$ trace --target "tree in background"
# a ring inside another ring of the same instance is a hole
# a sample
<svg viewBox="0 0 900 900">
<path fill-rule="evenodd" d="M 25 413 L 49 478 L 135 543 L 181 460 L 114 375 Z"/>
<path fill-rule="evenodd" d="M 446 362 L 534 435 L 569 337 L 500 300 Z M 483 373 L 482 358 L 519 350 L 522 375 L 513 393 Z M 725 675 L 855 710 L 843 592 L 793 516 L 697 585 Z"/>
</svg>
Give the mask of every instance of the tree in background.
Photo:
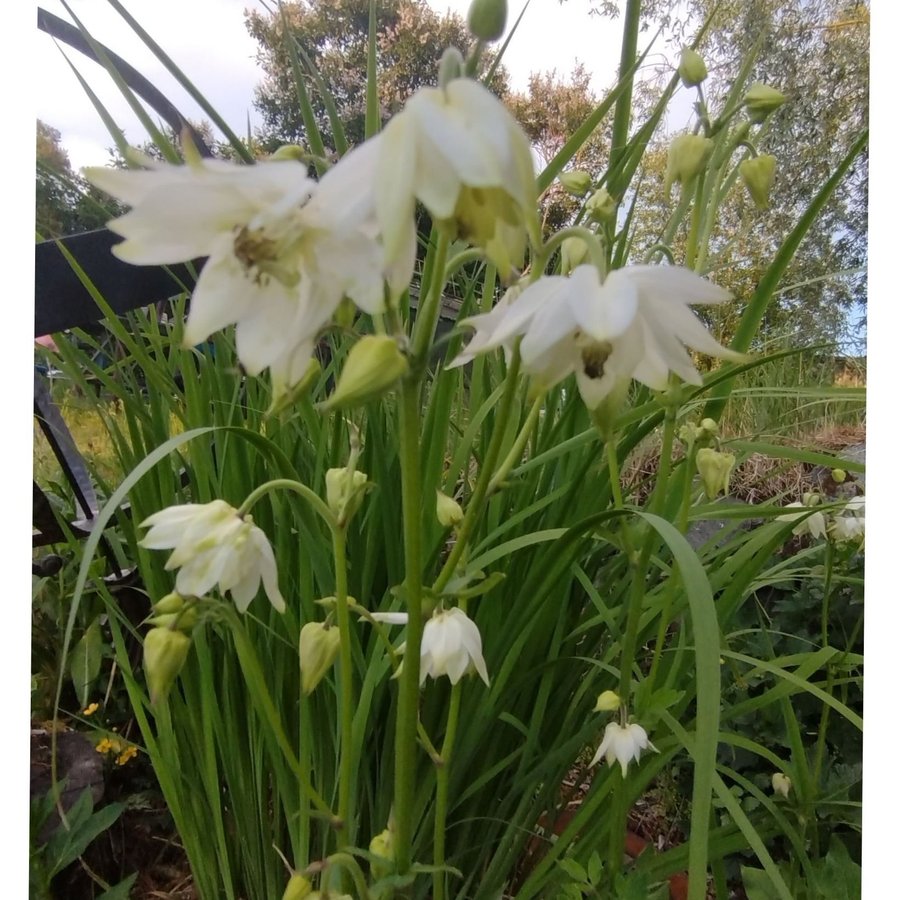
<svg viewBox="0 0 900 900">
<path fill-rule="evenodd" d="M 102 227 L 110 217 L 109 202 L 105 195 L 101 195 L 72 169 L 68 155 L 62 145 L 60 132 L 37 119 L 36 140 L 36 187 L 35 224 L 37 233 L 44 239 L 64 236 Z"/>
<path fill-rule="evenodd" d="M 271 15 L 253 11 L 247 14 L 247 28 L 259 43 L 258 60 L 267 76 L 257 88 L 255 105 L 264 118 L 260 141 L 269 152 L 284 143 L 305 143 L 305 130 L 300 113 L 285 36 L 286 27 L 312 61 L 333 94 L 350 145 L 357 144 L 364 138 L 369 4 L 368 0 L 304 0 L 283 3 L 279 11 Z M 472 39 L 462 18 L 456 14 L 438 15 L 422 0 L 383 0 L 378 9 L 378 84 L 382 120 L 388 119 L 418 87 L 436 83 L 439 60 L 445 47 L 452 44 L 466 54 Z M 320 132 L 327 141 L 330 131 L 325 105 L 312 83 L 307 84 Z M 495 78 L 493 88 L 502 95 L 505 91 L 505 74 Z"/>
<path fill-rule="evenodd" d="M 641 10 L 646 19 L 667 30 L 673 60 L 711 15 L 710 25 L 699 48 L 708 66 L 707 101 L 714 110 L 750 53 L 757 52 L 750 80 L 766 83 L 785 94 L 788 102 L 772 116 L 756 143 L 756 150 L 776 156 L 777 171 L 768 211 L 757 211 L 738 180 L 724 209 L 710 261 L 716 280 L 733 291 L 739 299 L 748 299 L 778 247 L 773 235 L 786 234 L 868 123 L 869 4 L 843 0 L 692 0 L 674 7 L 668 0 L 645 0 Z M 806 343 L 853 341 L 853 320 L 864 314 L 866 295 L 868 153 L 862 152 L 803 242 L 782 282 L 787 287 L 769 309 L 758 340 L 778 337 Z M 670 138 L 658 133 L 634 184 L 640 183 L 641 232 L 634 248 L 649 247 L 661 232 L 669 207 L 662 196 L 666 149 Z M 615 5 L 592 0 L 591 10 L 606 17 L 616 14 Z M 720 338 L 728 340 L 736 322 L 719 322 Z M 644 89 L 650 94 L 672 75 L 670 70 Z M 659 215 L 648 216 L 650 207 Z"/>
</svg>

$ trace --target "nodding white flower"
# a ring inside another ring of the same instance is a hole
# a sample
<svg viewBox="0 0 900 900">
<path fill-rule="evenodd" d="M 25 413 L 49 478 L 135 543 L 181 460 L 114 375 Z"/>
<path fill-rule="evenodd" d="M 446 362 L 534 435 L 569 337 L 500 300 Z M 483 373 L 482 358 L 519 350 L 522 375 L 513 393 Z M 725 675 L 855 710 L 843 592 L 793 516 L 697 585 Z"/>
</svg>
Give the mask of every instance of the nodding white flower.
<svg viewBox="0 0 900 900">
<path fill-rule="evenodd" d="M 221 499 L 204 504 L 189 504 L 173 506 L 151 515 L 139 526 L 150 529 L 139 545 L 149 549 L 174 549 L 165 566 L 166 570 L 179 569 L 176 579 L 176 591 L 183 596 L 204 596 L 217 584 L 222 592 L 230 592 L 238 610 L 244 613 L 256 594 L 262 581 L 267 597 L 276 610 L 284 613 L 285 603 L 278 587 L 277 569 L 272 548 L 264 532 L 254 524 L 250 516 L 239 517 L 235 509 Z"/>
<path fill-rule="evenodd" d="M 224 161 L 193 159 L 188 165 L 176 166 L 142 157 L 147 170 L 86 169 L 86 176 L 96 185 L 134 208 L 110 223 L 110 229 L 126 238 L 113 249 L 120 258 L 136 264 L 167 264 L 208 256 L 193 293 L 183 341 L 191 347 L 228 324 L 236 324 L 237 352 L 243 366 L 252 376 L 269 367 L 277 395 L 304 376 L 318 331 L 328 323 L 345 294 L 368 313 L 383 311 L 385 279 L 396 292 L 410 275 L 414 259 L 414 237 L 401 235 L 397 259 L 388 267 L 378 238 L 371 187 L 377 148 L 364 145 L 346 156 L 317 183 L 307 177 L 305 166 L 292 160 L 263 161 L 249 167 Z"/>
<path fill-rule="evenodd" d="M 569 277 L 545 276 L 530 284 L 513 303 L 460 323 L 475 328 L 474 339 L 453 364 L 465 363 L 475 353 L 486 352 L 500 346 L 508 347 L 519 335 L 522 369 L 547 389 L 574 372 L 583 400 L 593 410 L 622 382 L 633 378 L 657 390 L 666 388 L 670 371 L 692 385 L 703 383 L 684 345 L 709 355 L 737 360 L 744 357 L 718 344 L 688 306 L 692 304 L 720 304 L 731 298 L 729 293 L 684 268 L 669 266 L 635 266 L 612 271 L 601 285 L 598 270 L 590 264 L 576 267 Z"/>
<path fill-rule="evenodd" d="M 780 795 L 785 798 L 788 798 L 792 786 L 792 782 L 789 776 L 781 772 L 775 772 L 771 777 L 771 781 L 773 792 Z"/>
<path fill-rule="evenodd" d="M 460 237 L 482 247 L 505 279 L 521 263 L 527 233 L 536 244 L 540 240 L 535 177 L 528 138 L 504 105 L 479 82 L 459 77 L 438 88 L 422 88 L 413 95 L 403 110 L 390 120 L 382 133 L 376 180 L 376 210 L 383 233 L 388 260 L 401 255 L 418 198 L 434 219 Z"/>
<path fill-rule="evenodd" d="M 842 514 L 834 516 L 831 526 L 831 535 L 836 542 L 848 542 L 861 541 L 865 534 L 865 497 L 857 496 L 848 500 Z"/>
<path fill-rule="evenodd" d="M 807 516 L 805 511 L 813 505 L 797 501 L 787 504 L 785 508 L 799 510 L 798 512 L 786 513 L 777 517 L 777 521 L 792 522 L 798 522 L 791 532 L 797 537 L 809 535 L 815 538 L 821 538 L 825 536 L 827 531 L 827 525 L 825 515 L 819 510 Z"/>
<path fill-rule="evenodd" d="M 481 636 L 475 623 L 459 607 L 446 610 L 439 610 L 425 623 L 421 645 L 420 660 L 420 686 L 429 675 L 434 679 L 446 674 L 450 679 L 451 683 L 455 685 L 463 675 L 474 669 L 488 687 L 489 680 L 482 652 Z M 407 624 L 408 613 L 373 613 L 370 618 L 391 624 Z"/>
<path fill-rule="evenodd" d="M 632 759 L 639 763 L 641 751 L 648 749 L 659 752 L 649 740 L 645 729 L 640 725 L 633 723 L 623 726 L 616 722 L 610 722 L 606 727 L 603 740 L 597 750 L 589 766 L 596 765 L 604 754 L 608 764 L 613 765 L 617 760 L 621 765 L 623 777 L 627 775 L 627 767 Z"/>
</svg>

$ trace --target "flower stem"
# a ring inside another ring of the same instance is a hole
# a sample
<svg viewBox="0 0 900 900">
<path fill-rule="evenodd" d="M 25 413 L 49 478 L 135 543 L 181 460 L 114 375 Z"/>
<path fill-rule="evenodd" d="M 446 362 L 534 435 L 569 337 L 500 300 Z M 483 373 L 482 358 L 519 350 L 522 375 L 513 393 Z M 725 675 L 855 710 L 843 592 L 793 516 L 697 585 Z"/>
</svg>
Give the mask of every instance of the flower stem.
<svg viewBox="0 0 900 900">
<path fill-rule="evenodd" d="M 465 514 L 457 532 L 456 541 L 452 550 L 433 585 L 433 590 L 439 593 L 451 579 L 470 539 L 480 511 L 487 494 L 493 470 L 502 445 L 507 423 L 516 389 L 520 358 L 516 348 L 507 373 L 505 389 L 494 425 L 492 437 L 473 493 L 465 509 Z"/>
<path fill-rule="evenodd" d="M 290 490 L 298 494 L 324 519 L 331 529 L 336 528 L 337 524 L 335 518 L 323 500 L 313 491 L 301 482 L 290 479 L 274 479 L 259 486 L 252 491 L 237 510 L 237 515 L 242 517 L 248 513 L 254 504 L 266 494 L 273 491 L 283 489 Z"/>
<path fill-rule="evenodd" d="M 417 379 L 408 378 L 402 383 L 400 410 L 400 450 L 405 568 L 405 584 L 408 619 L 403 671 L 400 678 L 396 730 L 394 813 L 396 830 L 396 845 L 395 858 L 398 874 L 404 875 L 411 866 L 412 821 L 415 797 L 416 747 L 421 640 L 424 626 L 422 607 L 422 559 L 421 536 L 422 527 L 421 466 L 419 447 L 419 387 Z"/>
<path fill-rule="evenodd" d="M 449 767 L 458 723 L 462 684 L 459 682 L 452 686 L 446 731 L 440 754 L 441 764 L 437 770 L 437 778 L 434 829 L 434 867 L 442 867 L 445 862 L 445 834 L 449 795 Z M 445 872 L 437 870 L 434 874 L 433 900 L 445 900 Z"/>
<path fill-rule="evenodd" d="M 546 392 L 542 391 L 535 399 L 529 412 L 528 416 L 505 459 L 490 479 L 487 492 L 488 496 L 498 489 L 513 467 L 521 458 L 525 445 L 530 437 L 537 422 L 542 408 Z"/>
<path fill-rule="evenodd" d="M 348 602 L 346 555 L 346 537 L 344 529 L 338 527 L 332 531 L 335 566 L 335 608 L 340 637 L 340 713 L 341 725 L 340 770 L 338 812 L 341 824 L 338 834 L 338 847 L 342 848 L 351 842 L 351 815 L 353 770 L 352 753 L 353 714 L 354 710 L 353 683 L 352 638 Z"/>
<path fill-rule="evenodd" d="M 446 234 L 439 232 L 437 241 L 434 264 L 431 268 L 431 274 L 427 296 L 424 300 L 420 299 L 412 336 L 412 356 L 415 361 L 423 362 L 432 340 L 441 309 L 443 289 L 445 283 L 447 259 L 450 241 Z"/>
</svg>

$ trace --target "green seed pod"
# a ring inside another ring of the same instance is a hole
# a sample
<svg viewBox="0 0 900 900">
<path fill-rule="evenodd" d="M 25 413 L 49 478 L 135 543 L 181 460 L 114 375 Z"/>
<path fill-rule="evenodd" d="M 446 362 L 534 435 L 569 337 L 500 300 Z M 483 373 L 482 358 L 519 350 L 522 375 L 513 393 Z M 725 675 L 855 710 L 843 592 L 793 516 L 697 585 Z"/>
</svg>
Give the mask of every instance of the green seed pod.
<svg viewBox="0 0 900 900">
<path fill-rule="evenodd" d="M 301 686 L 304 694 L 309 696 L 331 667 L 340 649 L 340 630 L 336 627 L 326 627 L 322 622 L 309 622 L 301 629 L 299 641 L 299 653 L 301 676 Z"/>
<path fill-rule="evenodd" d="M 191 644 L 190 638 L 180 631 L 157 627 L 150 630 L 144 638 L 144 670 L 150 694 L 151 703 L 155 705 L 164 700 L 185 663 Z"/>
<path fill-rule="evenodd" d="M 352 348 L 345 362 L 335 392 L 320 406 L 324 411 L 356 406 L 381 395 L 393 386 L 409 369 L 408 360 L 399 348 L 395 339 L 386 335 L 367 335 L 359 340 Z"/>
<path fill-rule="evenodd" d="M 469 30 L 478 39 L 485 42 L 492 42 L 498 40 L 503 34 L 506 26 L 507 14 L 507 0 L 473 0 L 468 10 L 467 19 Z"/>
</svg>

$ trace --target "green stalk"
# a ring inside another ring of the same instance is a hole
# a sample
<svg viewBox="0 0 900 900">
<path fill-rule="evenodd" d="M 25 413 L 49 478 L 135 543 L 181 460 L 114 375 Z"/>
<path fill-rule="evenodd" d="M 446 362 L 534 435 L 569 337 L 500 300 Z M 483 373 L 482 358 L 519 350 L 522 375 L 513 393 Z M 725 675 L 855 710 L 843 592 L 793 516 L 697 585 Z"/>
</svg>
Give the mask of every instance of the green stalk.
<svg viewBox="0 0 900 900">
<path fill-rule="evenodd" d="M 421 640 L 424 626 L 422 608 L 422 511 L 419 428 L 419 386 L 417 380 L 407 379 L 402 383 L 400 410 L 400 457 L 401 469 L 406 600 L 408 616 L 403 672 L 400 679 L 396 728 L 394 811 L 396 830 L 396 866 L 399 874 L 404 875 L 411 867 L 412 820 L 415 802 L 415 770 Z"/>
<path fill-rule="evenodd" d="M 353 670 L 351 628 L 348 605 L 346 554 L 346 535 L 343 528 L 335 528 L 333 532 L 333 548 L 335 564 L 335 608 L 340 637 L 340 695 L 341 745 L 338 813 L 341 823 L 338 833 L 338 847 L 342 848 L 350 843 L 353 770 L 352 748 L 354 704 L 353 689 Z"/>
<path fill-rule="evenodd" d="M 442 295 L 450 240 L 445 233 L 439 231 L 427 298 L 420 301 L 413 330 L 412 343 L 412 357 L 417 361 L 424 360 L 432 340 L 442 304 Z"/>
<path fill-rule="evenodd" d="M 440 754 L 441 763 L 438 768 L 437 773 L 434 831 L 434 867 L 442 867 L 445 862 L 445 834 L 449 795 L 449 769 L 458 723 L 462 684 L 458 683 L 452 686 L 446 731 Z M 436 871 L 434 875 L 434 885 L 433 900 L 445 900 L 445 871 Z M 463 608 L 465 604 L 461 603 L 459 608 Z"/>
<path fill-rule="evenodd" d="M 610 158 L 610 169 L 614 169 L 626 148 L 631 115 L 632 94 L 634 74 L 631 70 L 637 55 L 637 42 L 639 33 L 641 0 L 628 0 L 624 14 L 623 35 L 619 68 L 619 81 L 624 83 L 624 87 L 616 102 L 613 122 Z M 618 185 L 611 185 L 609 189 L 613 196 L 617 195 Z"/>
<path fill-rule="evenodd" d="M 530 437 L 537 422 L 544 402 L 545 392 L 542 391 L 535 399 L 527 418 L 506 457 L 490 480 L 487 493 L 491 494 L 498 489 L 513 467 L 521 458 L 525 445 Z"/>
<path fill-rule="evenodd" d="M 518 349 L 515 349 L 507 374 L 505 389 L 494 425 L 491 441 L 475 489 L 466 507 L 464 516 L 457 532 L 456 541 L 452 550 L 433 585 L 433 589 L 437 594 L 445 587 L 453 575 L 456 567 L 470 539 L 480 511 L 487 495 L 491 475 L 501 448 L 509 415 L 516 389 L 520 360 Z"/>
</svg>

